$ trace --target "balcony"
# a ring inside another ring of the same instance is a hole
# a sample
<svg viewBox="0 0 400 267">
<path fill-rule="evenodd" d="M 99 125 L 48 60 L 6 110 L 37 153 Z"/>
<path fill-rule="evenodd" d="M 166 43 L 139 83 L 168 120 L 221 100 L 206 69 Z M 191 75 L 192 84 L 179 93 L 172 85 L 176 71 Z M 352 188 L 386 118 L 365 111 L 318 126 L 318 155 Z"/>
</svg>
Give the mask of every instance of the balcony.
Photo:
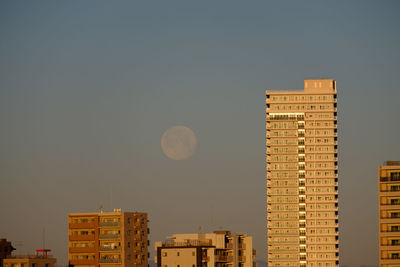
<svg viewBox="0 0 400 267">
<path fill-rule="evenodd" d="M 101 239 L 118 239 L 120 238 L 120 234 L 100 234 L 99 237 Z"/>
<path fill-rule="evenodd" d="M 240 256 L 238 257 L 240 262 L 246 262 L 246 257 L 244 256 Z"/>
<path fill-rule="evenodd" d="M 400 177 L 396 176 L 391 176 L 393 177 L 381 177 L 380 180 L 381 182 L 396 181 L 400 181 Z"/>
<path fill-rule="evenodd" d="M 100 263 L 121 263 L 121 260 L 119 259 L 112 259 L 102 258 L 101 260 L 100 258 Z"/>
<path fill-rule="evenodd" d="M 99 225 L 101 227 L 118 227 L 120 226 L 120 222 L 115 222 L 109 221 L 111 222 L 100 222 Z"/>
<path fill-rule="evenodd" d="M 95 223 L 93 222 L 87 222 L 85 223 L 69 223 L 69 229 L 95 229 L 96 227 Z"/>
<path fill-rule="evenodd" d="M 82 265 L 95 265 L 96 263 L 97 262 L 93 259 L 94 260 L 82 259 L 72 259 L 68 262 L 70 262 L 70 264 L 75 266 Z"/>
<path fill-rule="evenodd" d="M 70 241 L 82 241 L 91 240 L 95 240 L 95 235 L 91 234 L 89 235 L 70 235 L 69 238 Z"/>
<path fill-rule="evenodd" d="M 233 260 L 233 256 L 223 255 L 216 255 L 215 258 L 217 262 L 232 262 Z"/>
<path fill-rule="evenodd" d="M 101 252 L 102 251 L 120 251 L 121 247 L 115 247 L 107 246 L 103 246 L 99 248 Z"/>
<path fill-rule="evenodd" d="M 93 252 L 93 254 L 96 250 L 95 247 L 70 247 L 69 250 L 70 253 L 88 253 Z"/>
</svg>

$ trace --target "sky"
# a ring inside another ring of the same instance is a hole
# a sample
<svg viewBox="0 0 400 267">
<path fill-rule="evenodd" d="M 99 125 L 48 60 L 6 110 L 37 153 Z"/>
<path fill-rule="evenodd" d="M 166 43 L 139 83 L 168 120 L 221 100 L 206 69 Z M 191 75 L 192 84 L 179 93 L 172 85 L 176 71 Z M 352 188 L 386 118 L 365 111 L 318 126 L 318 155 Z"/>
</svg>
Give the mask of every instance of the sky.
<svg viewBox="0 0 400 267">
<path fill-rule="evenodd" d="M 42 233 L 45 228 L 46 247 L 51 248 L 60 266 L 67 265 L 67 214 L 75 212 L 96 212 L 102 204 L 105 210 L 120 208 L 124 211 L 147 211 L 150 220 L 151 258 L 155 256 L 153 244 L 172 234 L 224 229 L 252 234 L 258 260 L 266 260 L 265 95 L 265 90 L 302 90 L 304 78 L 332 78 L 337 81 L 338 93 L 340 257 L 341 266 L 376 266 L 378 262 L 378 230 L 377 167 L 387 160 L 400 160 L 399 124 L 400 74 L 400 22 L 398 1 L 118 1 L 0 1 L 0 236 L 18 244 L 16 253 L 31 253 L 42 245 Z M 198 139 L 195 154 L 185 160 L 175 161 L 166 157 L 161 150 L 161 136 L 169 127 L 182 125 L 192 129 Z"/>
</svg>

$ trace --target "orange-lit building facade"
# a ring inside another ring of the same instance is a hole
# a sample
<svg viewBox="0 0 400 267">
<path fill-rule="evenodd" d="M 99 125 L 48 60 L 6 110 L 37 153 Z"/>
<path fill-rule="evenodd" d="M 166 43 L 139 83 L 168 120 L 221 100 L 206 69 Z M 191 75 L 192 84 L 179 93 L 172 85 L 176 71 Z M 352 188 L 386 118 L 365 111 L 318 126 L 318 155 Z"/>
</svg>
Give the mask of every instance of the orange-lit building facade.
<svg viewBox="0 0 400 267">
<path fill-rule="evenodd" d="M 331 79 L 304 80 L 304 91 L 266 91 L 266 152 L 267 174 L 267 229 L 268 251 L 268 267 L 333 267 L 339 265 L 338 195 L 337 134 L 337 95 L 336 82 Z"/>
<path fill-rule="evenodd" d="M 379 263 L 380 267 L 400 267 L 400 161 L 387 161 L 384 166 L 380 166 L 378 171 L 379 181 Z"/>
<path fill-rule="evenodd" d="M 148 244 L 149 246 L 148 235 L 149 232 L 148 225 L 147 213 L 131 212 L 123 212 L 119 209 L 114 209 L 114 212 L 84 213 L 73 213 L 68 215 L 69 262 L 70 266 L 87 267 L 94 267 L 103 266 L 110 267 L 139 266 L 148 267 Z"/>
</svg>

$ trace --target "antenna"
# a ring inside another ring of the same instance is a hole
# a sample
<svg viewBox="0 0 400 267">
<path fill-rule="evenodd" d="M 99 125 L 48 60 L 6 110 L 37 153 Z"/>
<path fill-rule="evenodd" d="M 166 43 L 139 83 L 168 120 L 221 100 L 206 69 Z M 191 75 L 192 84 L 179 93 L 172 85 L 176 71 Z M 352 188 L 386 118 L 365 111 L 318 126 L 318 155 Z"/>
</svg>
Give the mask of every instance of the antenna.
<svg viewBox="0 0 400 267">
<path fill-rule="evenodd" d="M 214 229 L 214 208 L 212 204 L 211 206 L 211 210 L 210 221 L 211 231 L 215 230 Z"/>
<path fill-rule="evenodd" d="M 43 250 L 44 252 L 45 248 L 45 228 L 43 228 L 42 240 Z"/>
<path fill-rule="evenodd" d="M 20 251 L 20 252 L 17 253 L 22 254 L 23 254 L 22 250 L 23 246 L 23 242 L 21 241 L 15 241 L 15 245 L 16 249 Z"/>
<path fill-rule="evenodd" d="M 110 209 L 113 210 L 112 195 L 112 187 L 110 183 Z"/>
</svg>

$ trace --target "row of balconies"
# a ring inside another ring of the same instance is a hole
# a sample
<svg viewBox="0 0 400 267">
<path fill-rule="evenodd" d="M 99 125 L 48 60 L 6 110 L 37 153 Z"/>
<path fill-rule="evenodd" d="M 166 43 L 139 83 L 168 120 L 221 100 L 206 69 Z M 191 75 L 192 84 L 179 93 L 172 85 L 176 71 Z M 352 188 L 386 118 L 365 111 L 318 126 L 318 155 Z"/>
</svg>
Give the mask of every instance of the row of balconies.
<svg viewBox="0 0 400 267">
<path fill-rule="evenodd" d="M 215 258 L 216 262 L 232 262 L 234 261 L 234 257 L 229 255 L 216 255 Z M 246 262 L 246 257 L 244 256 L 238 256 L 238 261 L 241 262 Z"/>
<path fill-rule="evenodd" d="M 266 103 L 269 104 L 302 104 L 306 105 L 310 103 L 317 104 L 324 104 L 337 103 L 337 99 L 335 94 L 334 97 L 335 98 L 329 99 L 324 100 L 322 99 L 314 99 L 316 100 L 305 99 L 299 100 L 301 99 L 296 100 L 292 99 L 292 100 L 271 100 L 267 94 Z"/>
<path fill-rule="evenodd" d="M 95 222 L 86 222 L 84 223 L 69 223 L 69 229 L 93 229 L 97 228 L 97 226 Z"/>
<path fill-rule="evenodd" d="M 298 192 L 268 192 L 268 197 L 289 196 L 304 196 L 305 194 L 310 195 L 308 194 L 316 195 L 335 194 L 339 193 L 338 192 L 337 190 L 335 191 L 331 190 L 333 191 L 325 192 L 306 191 L 308 192 L 306 193 L 300 191 Z M 304 201 L 298 200 L 300 201 L 297 203 L 307 203 Z M 313 201 L 309 201 L 308 203 L 313 203 Z"/>
<path fill-rule="evenodd" d="M 303 121 L 305 120 L 304 115 L 275 115 L 269 114 L 270 109 L 267 109 L 266 120 L 269 121 L 291 121 L 295 120 L 299 121 Z M 335 115 L 330 118 L 312 118 L 312 120 L 319 121 L 337 121 L 337 116 Z M 320 112 L 316 112 L 314 113 L 318 113 Z M 313 113 L 315 112 L 313 111 L 312 111 Z"/>
<path fill-rule="evenodd" d="M 294 120 L 301 121 L 299 120 L 304 121 L 304 115 L 269 115 L 267 112 L 266 116 L 267 120 L 274 120 L 285 121 L 285 120 L 292 121 Z"/>
<path fill-rule="evenodd" d="M 104 227 L 118 227 L 122 224 L 118 221 L 101 221 L 97 222 L 93 221 L 81 222 L 76 222 L 76 220 L 73 220 L 75 221 L 69 223 L 69 228 L 96 228 L 97 226 Z M 144 227 L 144 223 L 140 221 L 134 221 L 131 225 L 133 224 L 133 226 L 138 227 Z"/>
<path fill-rule="evenodd" d="M 94 247 L 70 247 L 69 250 L 69 252 L 74 253 L 80 253 L 95 252 L 96 250 L 96 248 Z M 120 251 L 121 249 L 121 247 L 112 247 L 102 246 L 98 248 L 100 249 L 98 250 L 103 251 Z"/>
<path fill-rule="evenodd" d="M 271 123 L 267 122 L 266 127 L 267 132 L 269 130 L 304 130 L 302 129 L 309 130 L 320 130 L 329 129 L 327 130 L 338 129 L 337 124 L 333 124 L 328 126 L 313 126 L 307 125 L 307 126 L 299 124 L 299 125 L 288 126 L 286 127 L 281 127 L 277 126 L 273 127 L 272 128 Z"/>
<path fill-rule="evenodd" d="M 267 171 L 271 172 L 272 171 L 278 171 L 303 170 L 307 171 L 322 170 L 338 170 L 338 166 L 326 167 L 306 167 L 303 165 L 288 166 L 282 167 L 278 169 L 275 169 L 270 166 L 267 165 Z M 398 191 L 392 191 L 386 190 L 388 191 L 381 190 L 381 192 L 400 192 Z"/>
<path fill-rule="evenodd" d="M 225 245 L 227 249 L 234 249 L 234 244 L 232 243 L 226 243 Z M 245 249 L 246 247 L 247 246 L 243 243 L 239 243 L 238 245 L 237 243 L 237 248 L 241 249 Z"/>
<path fill-rule="evenodd" d="M 331 262 L 333 261 L 337 263 L 335 264 L 339 264 L 339 256 L 334 257 L 330 258 L 309 258 L 305 256 L 300 256 L 300 254 L 297 258 L 289 257 L 289 255 L 293 255 L 297 253 L 293 252 L 292 253 L 288 252 L 285 254 L 289 254 L 287 258 L 280 254 L 278 258 L 272 257 L 275 253 L 268 253 L 268 257 L 269 261 L 268 263 L 268 267 L 273 266 L 280 266 L 278 267 L 285 266 L 285 267 L 289 265 L 273 265 L 273 262 L 287 262 L 296 260 L 297 261 L 296 265 L 291 265 L 298 267 L 298 261 L 315 261 L 320 263 L 322 262 L 326 263 L 327 262 Z M 326 266 L 324 265 L 316 265 L 319 266 Z"/>
<path fill-rule="evenodd" d="M 283 110 L 283 105 L 280 109 L 279 106 L 278 107 L 279 109 L 272 109 L 270 105 L 273 104 L 278 104 L 276 103 L 267 103 L 266 106 L 266 116 L 267 120 L 271 120 L 269 113 L 294 113 L 298 112 L 315 113 L 327 113 L 334 112 L 336 116 L 337 110 L 337 108 L 335 103 L 334 102 L 334 106 L 329 107 L 325 109 L 316 109 L 316 107 L 313 108 L 313 110 L 311 106 L 310 108 L 305 110 L 303 109 L 298 109 L 294 107 L 291 110 L 287 105 Z M 286 118 L 283 120 L 287 120 Z M 323 119 L 326 120 L 326 118 Z M 289 103 L 284 103 L 287 104 Z"/>
<path fill-rule="evenodd" d="M 271 156 L 271 154 L 267 154 L 267 162 L 270 163 L 283 163 L 304 162 L 311 163 L 318 162 L 335 162 L 339 159 L 338 158 L 334 156 L 335 157 L 324 159 L 306 159 L 304 155 L 304 153 L 301 157 L 296 153 L 291 154 L 287 153 L 283 153 L 279 154 L 272 154 L 275 156 Z M 334 153 L 325 153 L 327 154 L 334 155 Z M 286 158 L 283 157 L 285 156 Z"/>
<path fill-rule="evenodd" d="M 106 222 L 100 222 L 99 225 L 101 227 L 118 227 L 120 226 L 120 222 L 108 221 Z"/>
<path fill-rule="evenodd" d="M 323 138 L 334 137 L 334 138 L 338 137 L 338 133 L 324 134 L 307 133 L 301 132 L 296 132 L 294 131 L 290 133 L 280 133 L 280 135 L 277 131 L 276 134 L 272 134 L 270 130 L 267 130 L 266 135 L 267 138 L 289 138 L 300 137 L 311 138 L 309 139 L 305 139 L 305 143 L 307 144 L 311 144 L 310 140 L 312 140 L 316 138 Z M 316 143 L 319 144 L 337 144 L 337 140 L 333 140 L 336 142 L 320 143 Z"/>
<path fill-rule="evenodd" d="M 276 130 L 281 131 L 289 130 L 293 131 L 298 130 L 335 130 L 337 129 L 337 125 L 335 124 L 327 126 L 309 126 L 305 127 L 305 126 L 300 124 L 298 125 L 289 126 L 283 127 L 285 126 L 280 127 L 278 126 L 272 127 L 270 123 L 267 123 L 266 126 L 266 131 L 272 131 Z M 332 136 L 330 135 L 323 135 L 317 134 L 319 135 L 312 134 L 309 136 Z"/>
<path fill-rule="evenodd" d="M 106 258 L 102 258 L 98 261 L 101 263 L 121 263 L 121 259 L 116 259 Z"/>
<path fill-rule="evenodd" d="M 91 265 L 95 265 L 96 263 L 97 262 L 93 259 L 94 260 L 86 259 L 71 259 L 69 262 L 69 264 L 75 266 L 84 265 L 88 266 Z"/>
<path fill-rule="evenodd" d="M 301 223 L 299 224 L 290 228 L 288 227 L 274 227 L 270 226 L 266 227 L 270 230 L 283 229 L 296 229 L 300 228 L 315 229 L 328 229 L 335 228 L 338 233 L 339 229 L 339 225 L 338 223 L 334 223 L 329 225 L 312 225 L 309 223 L 305 224 L 301 224 Z M 283 219 L 279 221 L 281 222 L 284 221 L 291 221 L 293 222 L 294 220 Z M 290 233 L 292 234 L 289 235 L 299 235 L 299 232 L 296 231 L 297 234 Z M 272 220 L 267 220 L 270 222 L 272 222 Z M 334 220 L 333 218 L 332 221 Z"/>
<path fill-rule="evenodd" d="M 90 234 L 88 235 L 71 235 L 69 236 L 69 240 L 74 241 L 82 241 L 91 240 L 95 240 L 95 235 Z M 100 234 L 99 237 L 99 239 L 120 239 L 122 235 L 118 234 Z M 143 237 L 139 234 L 132 235 L 134 240 L 141 240 L 142 238 Z"/>
<path fill-rule="evenodd" d="M 391 177 L 380 177 L 380 181 L 383 182 L 396 181 L 400 181 L 400 177 L 396 175 L 392 175 Z"/>
<path fill-rule="evenodd" d="M 304 203 L 308 204 L 315 203 L 317 202 L 313 200 L 306 200 L 305 202 L 301 202 L 297 200 L 290 200 L 272 201 L 271 197 L 267 197 L 267 205 L 268 209 L 270 206 L 276 205 L 280 205 L 279 206 L 283 204 L 288 205 L 297 205 L 300 203 Z M 318 203 L 337 203 L 338 201 L 338 199 L 334 199 L 330 200 L 318 200 Z M 306 211 L 306 208 L 301 206 L 297 209 L 296 207 L 296 211 Z M 311 211 L 313 210 L 308 210 L 307 208 L 307 211 Z M 278 210 L 277 212 L 279 212 Z"/>
<path fill-rule="evenodd" d="M 84 222 L 80 223 L 69 223 L 69 228 L 72 229 L 92 229 L 97 228 L 97 223 L 93 222 Z M 121 225 L 121 223 L 120 222 L 112 221 L 105 221 L 103 222 L 99 222 L 98 225 L 100 227 L 120 227 Z M 135 224 L 134 225 L 138 227 L 141 226 L 140 222 L 135 222 Z"/>
</svg>

